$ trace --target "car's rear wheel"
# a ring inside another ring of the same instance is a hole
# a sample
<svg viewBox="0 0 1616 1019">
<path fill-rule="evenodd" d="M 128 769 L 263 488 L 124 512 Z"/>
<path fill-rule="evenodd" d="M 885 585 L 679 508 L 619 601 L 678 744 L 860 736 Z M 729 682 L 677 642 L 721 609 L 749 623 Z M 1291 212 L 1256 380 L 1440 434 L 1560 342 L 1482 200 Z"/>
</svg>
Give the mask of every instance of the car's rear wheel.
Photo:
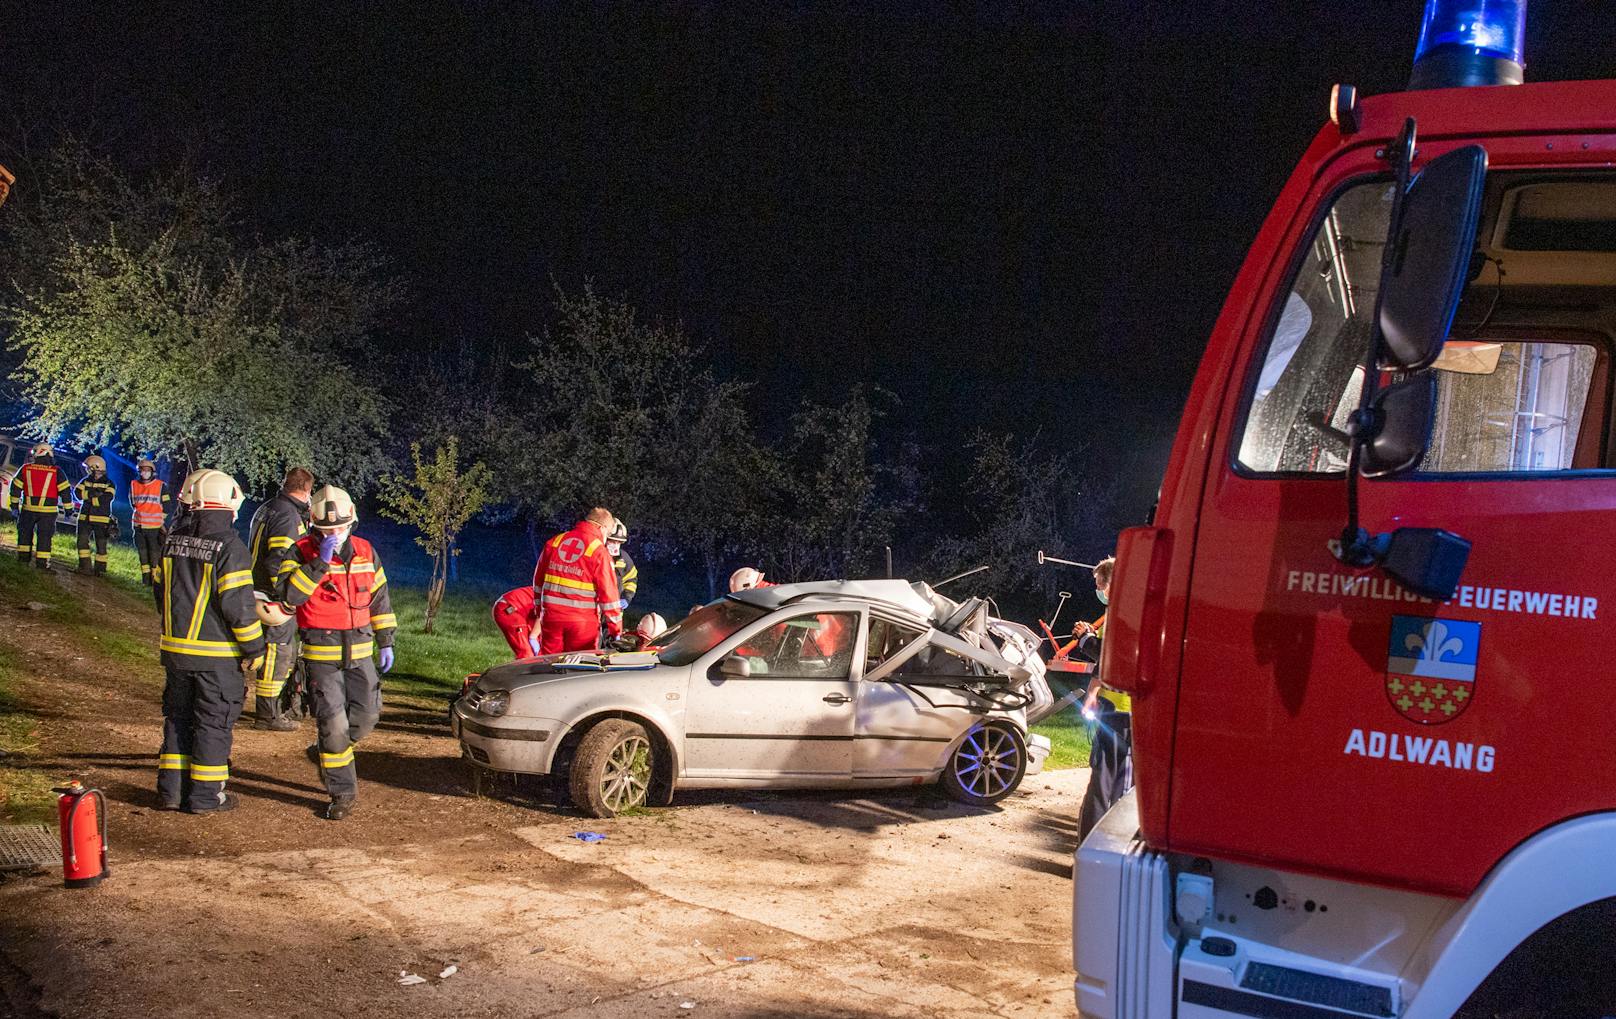
<svg viewBox="0 0 1616 1019">
<path fill-rule="evenodd" d="M 620 719 L 608 719 L 591 728 L 579 743 L 571 764 L 569 782 L 573 804 L 591 817 L 611 817 L 624 811 L 646 805 L 654 771 L 654 757 L 651 742 L 644 728 L 638 724 Z"/>
<path fill-rule="evenodd" d="M 1028 759 L 1025 739 L 1017 728 L 1008 724 L 991 723 L 972 728 L 950 757 L 943 774 L 942 787 L 951 798 L 970 805 L 985 806 L 999 802 L 1017 788 L 1025 775 Z"/>
</svg>

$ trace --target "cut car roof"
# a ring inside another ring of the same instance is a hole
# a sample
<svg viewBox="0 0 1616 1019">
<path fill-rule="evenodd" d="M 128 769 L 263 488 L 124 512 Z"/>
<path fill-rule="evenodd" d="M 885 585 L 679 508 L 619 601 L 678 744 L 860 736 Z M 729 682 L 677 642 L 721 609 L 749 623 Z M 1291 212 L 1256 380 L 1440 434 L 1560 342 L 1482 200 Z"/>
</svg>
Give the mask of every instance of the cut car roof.
<svg viewBox="0 0 1616 1019">
<path fill-rule="evenodd" d="M 892 579 L 806 582 L 751 589 L 728 595 L 730 599 L 771 611 L 783 605 L 808 598 L 847 599 L 875 603 L 894 608 L 907 615 L 929 621 L 936 611 L 933 601 L 916 589 L 926 587 L 922 584 L 913 585 L 904 580 Z"/>
</svg>

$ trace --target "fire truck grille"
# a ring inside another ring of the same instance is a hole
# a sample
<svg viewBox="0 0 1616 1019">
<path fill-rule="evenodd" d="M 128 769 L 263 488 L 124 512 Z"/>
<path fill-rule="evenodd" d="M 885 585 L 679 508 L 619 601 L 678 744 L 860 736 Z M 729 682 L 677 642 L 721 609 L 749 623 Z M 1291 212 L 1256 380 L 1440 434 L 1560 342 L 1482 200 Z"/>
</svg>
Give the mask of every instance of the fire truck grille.
<svg viewBox="0 0 1616 1019">
<path fill-rule="evenodd" d="M 50 865 L 61 865 L 60 845 L 54 830 L 44 824 L 0 825 L 0 870 L 29 870 Z"/>
</svg>

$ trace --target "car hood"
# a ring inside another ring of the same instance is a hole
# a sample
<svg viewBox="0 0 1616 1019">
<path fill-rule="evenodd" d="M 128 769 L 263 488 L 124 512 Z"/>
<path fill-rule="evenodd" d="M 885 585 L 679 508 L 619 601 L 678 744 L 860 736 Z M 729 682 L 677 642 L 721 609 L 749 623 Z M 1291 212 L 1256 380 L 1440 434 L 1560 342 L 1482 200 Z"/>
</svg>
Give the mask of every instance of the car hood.
<svg viewBox="0 0 1616 1019">
<path fill-rule="evenodd" d="M 485 691 L 501 690 L 514 691 L 540 685 L 611 675 L 617 680 L 638 676 L 650 677 L 654 673 L 666 673 L 670 667 L 661 665 L 654 652 L 592 652 L 556 654 L 532 657 L 493 667 L 482 674 L 475 683 L 478 688 Z"/>
</svg>

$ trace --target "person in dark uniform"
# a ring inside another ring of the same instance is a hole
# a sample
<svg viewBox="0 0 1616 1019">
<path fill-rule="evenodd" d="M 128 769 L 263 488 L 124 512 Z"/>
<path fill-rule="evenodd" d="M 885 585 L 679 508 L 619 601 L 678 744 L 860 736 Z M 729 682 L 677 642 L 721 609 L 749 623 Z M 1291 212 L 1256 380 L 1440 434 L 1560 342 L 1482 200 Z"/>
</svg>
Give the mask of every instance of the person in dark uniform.
<svg viewBox="0 0 1616 1019">
<path fill-rule="evenodd" d="M 113 484 L 108 480 L 106 460 L 98 455 L 91 455 L 82 462 L 87 475 L 73 488 L 73 499 L 78 506 L 77 543 L 79 572 L 92 573 L 92 541 L 94 545 L 93 572 L 98 575 L 106 573 L 108 566 L 108 544 L 112 535 L 113 521 L 111 509 L 115 491 Z"/>
<path fill-rule="evenodd" d="M 1094 726 L 1090 755 L 1091 774 L 1080 811 L 1080 843 L 1097 824 L 1114 803 L 1132 787 L 1131 752 L 1131 716 L 1110 699 L 1101 696 L 1103 677 L 1097 672 L 1090 681 L 1083 702 L 1084 718 L 1093 718 Z M 1091 662 L 1099 663 L 1106 619 L 1103 615 L 1095 624 L 1081 621 L 1074 624 L 1072 634 L 1079 639 L 1074 652 Z M 1114 557 L 1107 557 L 1095 566 L 1093 573 L 1097 597 L 1102 605 L 1107 604 L 1115 563 Z"/>
<path fill-rule="evenodd" d="M 268 650 L 255 682 L 254 729 L 294 732 L 298 727 L 296 719 L 297 690 L 287 688 L 297 662 L 297 625 L 289 609 L 279 603 L 275 596 L 279 568 L 294 543 L 308 531 L 313 474 L 305 467 L 294 467 L 286 471 L 280 493 L 260 506 L 253 516 L 249 531 L 249 551 L 251 556 L 254 586 L 259 602 L 259 618 L 264 624 Z"/>
<path fill-rule="evenodd" d="M 235 809 L 236 799 L 226 793 L 233 729 L 246 699 L 241 665 L 256 669 L 266 644 L 255 610 L 249 556 L 232 524 L 243 497 L 233 478 L 219 471 L 205 471 L 191 477 L 182 496 L 190 501 L 190 511 L 167 537 L 154 579 L 154 595 L 162 621 L 161 658 L 166 674 L 163 698 L 164 729 L 157 778 L 160 809 L 205 814 Z"/>
</svg>

